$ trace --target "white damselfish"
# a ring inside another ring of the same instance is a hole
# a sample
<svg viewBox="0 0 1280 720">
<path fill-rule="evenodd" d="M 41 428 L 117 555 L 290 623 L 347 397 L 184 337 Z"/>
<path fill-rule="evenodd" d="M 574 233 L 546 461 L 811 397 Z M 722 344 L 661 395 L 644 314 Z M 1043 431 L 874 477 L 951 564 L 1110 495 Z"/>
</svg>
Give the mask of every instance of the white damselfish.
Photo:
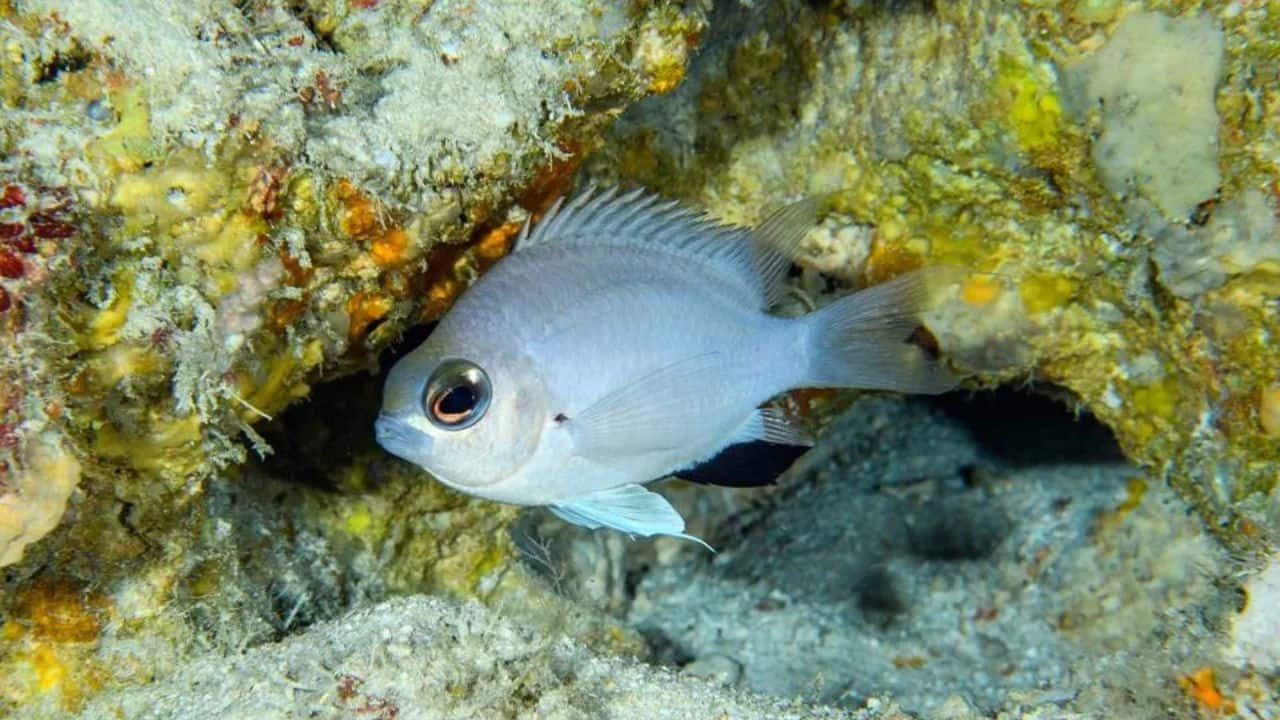
<svg viewBox="0 0 1280 720">
<path fill-rule="evenodd" d="M 759 440 L 790 444 L 807 443 L 780 413 L 759 407 L 775 395 L 801 387 L 844 387 L 934 393 L 954 387 L 956 377 L 908 339 L 918 326 L 929 273 L 918 271 L 845 297 L 804 317 L 783 319 L 767 312 L 782 294 L 790 256 L 815 219 L 815 202 L 806 200 L 783 208 L 754 230 L 722 225 L 682 206 L 639 191 L 623 194 L 611 191 L 583 193 L 565 206 L 556 205 L 532 231 L 526 226 L 513 251 L 466 292 L 426 341 L 393 366 L 385 385 L 376 438 L 386 450 L 422 468 L 453 489 L 499 502 L 545 506 L 567 521 L 590 528 L 609 527 L 631 534 L 685 536 L 683 519 L 661 495 L 645 489 L 644 484 L 703 462 L 731 444 Z"/>
</svg>

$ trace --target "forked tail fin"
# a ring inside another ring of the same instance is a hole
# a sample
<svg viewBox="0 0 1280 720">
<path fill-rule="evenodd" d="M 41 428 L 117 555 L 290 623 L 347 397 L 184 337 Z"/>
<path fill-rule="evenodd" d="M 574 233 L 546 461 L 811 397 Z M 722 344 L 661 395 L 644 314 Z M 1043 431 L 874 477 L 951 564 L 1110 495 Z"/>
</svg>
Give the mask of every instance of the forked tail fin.
<svg viewBox="0 0 1280 720">
<path fill-rule="evenodd" d="M 921 325 L 918 315 L 927 308 L 933 289 L 955 281 L 963 270 L 930 267 L 915 271 L 845 297 L 803 318 L 810 327 L 810 365 L 805 385 L 817 387 L 844 387 L 928 394 L 940 393 L 955 387 L 960 378 L 920 346 L 910 343 L 909 339 Z"/>
</svg>

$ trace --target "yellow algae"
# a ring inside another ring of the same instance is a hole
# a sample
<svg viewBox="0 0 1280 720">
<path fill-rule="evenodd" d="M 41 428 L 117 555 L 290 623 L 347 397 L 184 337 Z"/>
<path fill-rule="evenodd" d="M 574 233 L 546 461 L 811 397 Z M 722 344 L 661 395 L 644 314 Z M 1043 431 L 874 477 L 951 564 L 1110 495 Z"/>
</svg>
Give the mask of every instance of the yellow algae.
<svg viewBox="0 0 1280 720">
<path fill-rule="evenodd" d="M 1029 154 L 1034 155 L 1049 149 L 1057 143 L 1063 127 L 1063 108 L 1051 80 L 1045 72 L 1005 55 L 1000 60 L 994 86 L 997 100 L 1005 110 L 1005 121 L 1014 133 L 1020 148 Z"/>
<path fill-rule="evenodd" d="M 665 16 L 660 24 L 648 28 L 640 35 L 637 45 L 637 54 L 642 72 L 650 78 L 646 89 L 651 93 L 664 94 L 676 88 L 684 79 L 690 51 L 696 44 L 700 34 L 701 22 L 684 15 L 673 8 L 667 8 L 663 10 Z"/>
<path fill-rule="evenodd" d="M 112 103 L 120 112 L 120 119 L 116 126 L 86 149 L 86 156 L 106 166 L 107 171 L 128 172 L 137 171 L 157 156 L 158 151 L 151 137 L 150 110 L 142 88 L 135 86 L 112 94 Z"/>
<path fill-rule="evenodd" d="M 93 354 L 88 361 L 88 366 L 97 387 L 106 388 L 133 377 L 161 371 L 168 367 L 168 360 L 153 348 L 129 343 L 118 343 L 105 348 L 100 352 Z"/>
<path fill-rule="evenodd" d="M 262 220 L 234 211 L 225 221 L 220 224 L 216 233 L 201 242 L 193 243 L 196 257 L 209 265 L 222 266 L 238 271 L 246 269 L 256 263 L 260 256 L 258 238 L 266 228 Z M 230 286 L 227 291 L 235 288 Z"/>
<path fill-rule="evenodd" d="M 296 221 L 311 224 L 316 222 L 316 217 L 322 206 L 316 186 L 316 178 L 309 173 L 301 172 L 293 172 L 287 179 L 286 187 L 282 194 L 284 198 L 284 212 Z"/>
<path fill-rule="evenodd" d="M 129 432 L 108 423 L 100 424 L 94 436 L 93 450 L 103 456 L 122 460 L 140 470 L 157 473 L 171 477 L 185 477 L 197 472 L 205 462 L 201 444 L 203 437 L 201 421 L 196 414 L 176 418 L 159 408 L 149 408 L 145 418 L 145 427 Z"/>
<path fill-rule="evenodd" d="M 1166 376 L 1160 380 L 1150 384 L 1134 388 L 1131 393 L 1131 399 L 1133 408 L 1136 412 L 1137 417 L 1150 419 L 1158 421 L 1167 421 L 1172 420 L 1179 405 L 1180 395 L 1176 379 L 1171 376 Z"/>
<path fill-rule="evenodd" d="M 4 62 L 0 69 L 0 100 L 11 106 L 18 105 L 21 101 L 27 90 L 20 71 L 25 60 L 22 46 L 14 36 L 5 39 L 3 48 L 0 48 L 0 62 Z M 0 1 L 0 14 L 6 13 L 6 3 Z"/>
<path fill-rule="evenodd" d="M 202 167 L 203 162 L 196 154 L 186 154 L 169 159 L 163 167 L 155 167 L 121 177 L 110 201 L 127 216 L 131 223 L 167 226 L 223 206 L 227 189 L 225 175 L 211 168 Z"/>
<path fill-rule="evenodd" d="M 434 585 L 440 590 L 458 597 L 475 597 L 487 579 L 507 566 L 511 560 L 511 549 L 507 540 L 494 537 L 474 536 L 460 536 L 453 539 L 448 552 L 438 559 L 431 569 Z M 514 513 L 503 512 L 509 517 L 514 517 Z"/>
<path fill-rule="evenodd" d="M 685 74 L 685 63 L 682 58 L 667 57 L 645 69 L 653 76 L 648 88 L 652 93 L 663 94 L 671 91 L 683 81 Z"/>
<path fill-rule="evenodd" d="M 87 696 L 101 687 L 101 672 L 94 664 L 91 656 L 84 646 L 70 645 L 33 640 L 22 649 L 12 654 L 4 670 L 2 689 L 3 695 L 19 702 L 51 693 L 62 710 L 73 713 L 81 708 Z"/>
<path fill-rule="evenodd" d="M 159 243 L 158 251 L 173 260 L 197 260 L 204 265 L 198 268 L 182 262 L 178 272 L 184 282 L 202 283 L 210 294 L 219 295 L 234 290 L 237 284 L 237 274 L 251 267 L 260 257 L 259 240 L 269 229 L 262 216 L 241 211 L 239 197 L 233 194 L 235 173 L 209 166 L 201 156 L 190 151 L 169 157 L 164 164 L 121 177 L 110 201 L 126 218 L 125 231 L 132 234 L 146 234 Z"/>
<path fill-rule="evenodd" d="M 962 287 L 961 294 L 962 299 L 971 306 L 985 306 L 994 301 L 1000 294 L 1002 286 L 992 275 L 974 275 L 969 278 Z"/>
<path fill-rule="evenodd" d="M 346 516 L 343 527 L 348 533 L 358 536 L 362 535 L 369 530 L 375 520 L 372 515 L 366 507 L 357 505 L 353 504 Z"/>
<path fill-rule="evenodd" d="M 1266 434 L 1273 437 L 1280 436 L 1280 383 L 1274 383 L 1261 390 L 1258 403 L 1258 417 L 1260 426 Z"/>
<path fill-rule="evenodd" d="M 938 264 L 974 268 L 979 267 L 990 261 L 991 255 L 986 238 L 986 230 L 965 218 L 934 216 L 922 220 L 921 235 L 928 240 L 929 245 L 927 255 L 931 264 Z"/>
<path fill-rule="evenodd" d="M 32 665 L 36 673 L 38 687 L 42 691 L 47 692 L 62 684 L 67 678 L 67 668 L 59 658 L 55 649 L 46 643 L 38 643 L 34 649 L 31 657 Z"/>
<path fill-rule="evenodd" d="M 93 313 L 85 324 L 86 331 L 80 336 L 80 344 L 87 349 L 100 349 L 114 344 L 120 340 L 120 332 L 128 318 L 128 314 L 132 304 L 133 278 L 129 272 L 121 271 L 114 274 L 112 286 L 114 294 L 108 306 Z"/>
<path fill-rule="evenodd" d="M 319 339 L 314 339 L 300 348 L 297 354 L 288 350 L 273 356 L 252 376 L 242 376 L 237 385 L 243 399 L 250 407 L 240 408 L 241 418 L 247 421 L 257 421 L 260 417 L 259 412 L 270 414 L 277 412 L 291 402 L 306 396 L 310 389 L 309 385 L 300 379 L 301 375 L 323 362 L 323 345 Z"/>
<path fill-rule="evenodd" d="M 1038 315 L 1059 308 L 1074 296 L 1076 289 L 1076 282 L 1065 275 L 1053 273 L 1031 273 L 1024 278 L 1019 286 L 1020 296 L 1029 315 Z"/>
</svg>

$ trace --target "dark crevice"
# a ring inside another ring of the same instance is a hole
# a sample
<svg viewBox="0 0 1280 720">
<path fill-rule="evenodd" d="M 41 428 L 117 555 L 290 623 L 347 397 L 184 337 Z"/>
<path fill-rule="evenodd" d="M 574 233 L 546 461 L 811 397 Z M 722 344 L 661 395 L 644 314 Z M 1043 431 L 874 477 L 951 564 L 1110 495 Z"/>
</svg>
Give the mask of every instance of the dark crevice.
<svg viewBox="0 0 1280 720">
<path fill-rule="evenodd" d="M 75 47 L 68 51 L 56 53 L 49 61 L 41 66 L 39 74 L 36 79 L 37 84 L 43 84 L 55 81 L 61 74 L 76 72 L 87 67 L 91 59 L 89 54 L 78 47 Z"/>
<path fill-rule="evenodd" d="M 380 406 L 385 372 L 399 359 L 422 343 L 434 328 L 432 324 L 411 328 L 381 356 L 379 365 L 383 371 L 376 375 L 358 373 L 318 385 L 306 400 L 295 404 L 269 422 L 257 428 L 275 452 L 264 461 L 269 472 L 288 481 L 328 490 L 332 468 L 350 462 L 357 456 L 376 449 L 373 428 Z M 381 453 L 373 455 L 385 462 L 399 462 Z"/>
<path fill-rule="evenodd" d="M 326 31 L 322 29 L 318 12 L 306 3 L 294 0 L 288 4 L 288 11 L 302 22 L 315 39 L 317 48 L 337 54 L 342 54 L 342 50 L 335 45 L 332 29 Z"/>
<path fill-rule="evenodd" d="M 962 423 L 981 448 L 992 457 L 1016 467 L 1051 464 L 1082 464 L 1121 462 L 1126 459 L 1110 429 L 1087 411 L 1073 411 L 1069 405 L 1075 402 L 1068 392 L 1053 386 L 1039 386 L 1025 389 L 1003 387 L 995 390 L 970 393 L 950 393 L 937 398 L 934 403 L 944 414 Z"/>
</svg>

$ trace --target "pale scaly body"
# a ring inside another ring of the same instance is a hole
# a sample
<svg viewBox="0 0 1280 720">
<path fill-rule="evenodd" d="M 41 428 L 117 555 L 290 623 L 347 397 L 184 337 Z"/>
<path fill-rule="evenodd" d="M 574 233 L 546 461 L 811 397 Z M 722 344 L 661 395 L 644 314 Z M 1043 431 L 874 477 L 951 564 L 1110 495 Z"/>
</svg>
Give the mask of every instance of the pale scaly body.
<svg viewBox="0 0 1280 720">
<path fill-rule="evenodd" d="M 387 380 L 377 437 L 387 450 L 420 466 L 451 487 L 487 499 L 522 505 L 546 505 L 566 520 L 589 527 L 607 526 L 633 534 L 683 536 L 684 522 L 663 498 L 642 485 L 707 459 L 733 443 L 757 440 L 798 444 L 806 441 L 779 414 L 757 408 L 780 392 L 804 386 L 846 386 L 936 393 L 955 384 L 952 376 L 907 341 L 924 295 L 926 275 L 918 273 L 843 299 L 803 318 L 783 319 L 767 313 L 781 291 L 787 259 L 814 218 L 812 202 L 786 207 L 754 232 L 717 225 L 675 205 L 647 195 L 585 194 L 553 213 L 461 298 L 428 340 L 396 364 Z"/>
</svg>

